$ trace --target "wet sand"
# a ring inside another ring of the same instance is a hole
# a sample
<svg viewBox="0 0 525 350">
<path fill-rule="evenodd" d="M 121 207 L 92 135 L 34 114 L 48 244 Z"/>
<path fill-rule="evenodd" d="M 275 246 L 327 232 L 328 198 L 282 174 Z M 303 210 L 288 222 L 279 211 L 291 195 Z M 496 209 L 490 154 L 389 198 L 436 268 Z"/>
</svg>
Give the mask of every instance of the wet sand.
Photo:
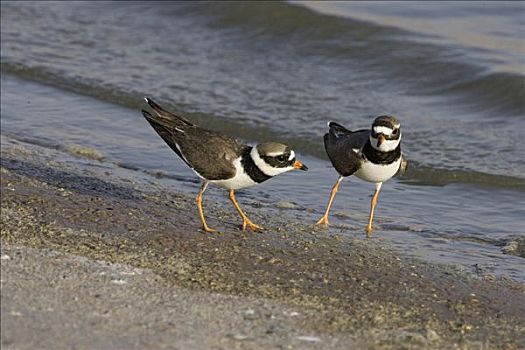
<svg viewBox="0 0 525 350">
<path fill-rule="evenodd" d="M 138 179 L 132 172 L 89 157 L 89 152 L 76 152 L 77 158 L 62 151 L 21 143 L 3 135 L 1 176 L 2 252 L 2 349 L 122 348 L 235 349 L 346 349 L 350 348 L 391 349 L 519 349 L 525 347 L 525 286 L 511 280 L 469 275 L 460 269 L 445 265 L 433 265 L 400 255 L 379 239 L 346 238 L 298 221 L 284 210 L 277 215 L 262 208 L 244 207 L 254 222 L 262 224 L 267 229 L 262 233 L 243 232 L 238 229 L 239 220 L 229 202 L 204 202 L 210 226 L 223 230 L 216 234 L 200 233 L 193 197 L 178 189 Z"/>
</svg>

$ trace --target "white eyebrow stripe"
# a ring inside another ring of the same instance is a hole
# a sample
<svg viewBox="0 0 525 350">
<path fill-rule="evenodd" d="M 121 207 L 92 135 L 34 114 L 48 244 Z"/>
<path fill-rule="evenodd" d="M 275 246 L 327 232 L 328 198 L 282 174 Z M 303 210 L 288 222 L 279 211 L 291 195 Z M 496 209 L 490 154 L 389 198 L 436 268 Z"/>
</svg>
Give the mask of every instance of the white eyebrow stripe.
<svg viewBox="0 0 525 350">
<path fill-rule="evenodd" d="M 387 136 L 390 136 L 392 134 L 393 130 L 390 128 L 382 126 L 375 126 L 374 129 L 375 133 L 381 133 Z"/>
<path fill-rule="evenodd" d="M 281 156 L 285 154 L 282 152 L 270 152 L 272 153 L 267 153 L 266 156 L 273 157 Z M 295 154 L 293 150 L 291 150 L 290 155 L 288 159 L 289 160 L 293 160 L 291 159 L 295 158 Z"/>
<path fill-rule="evenodd" d="M 272 157 L 276 157 L 284 154 L 281 152 L 270 152 L 272 153 L 267 153 L 266 156 Z"/>
</svg>

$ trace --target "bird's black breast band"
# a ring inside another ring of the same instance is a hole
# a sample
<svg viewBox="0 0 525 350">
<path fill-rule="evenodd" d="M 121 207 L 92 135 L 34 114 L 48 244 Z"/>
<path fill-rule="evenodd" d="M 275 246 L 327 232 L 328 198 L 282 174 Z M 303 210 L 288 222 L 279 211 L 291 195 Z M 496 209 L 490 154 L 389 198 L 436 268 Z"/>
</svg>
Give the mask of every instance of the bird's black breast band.
<svg viewBox="0 0 525 350">
<path fill-rule="evenodd" d="M 243 166 L 244 170 L 252 180 L 258 183 L 262 183 L 272 177 L 267 175 L 260 170 L 254 162 L 250 154 L 252 148 L 247 148 L 247 150 L 243 152 L 241 160 L 241 165 Z"/>
<path fill-rule="evenodd" d="M 396 161 L 401 155 L 401 150 L 400 143 L 395 150 L 387 152 L 382 152 L 377 150 L 373 148 L 369 140 L 368 140 L 364 147 L 362 152 L 366 159 L 375 164 L 390 164 Z"/>
</svg>

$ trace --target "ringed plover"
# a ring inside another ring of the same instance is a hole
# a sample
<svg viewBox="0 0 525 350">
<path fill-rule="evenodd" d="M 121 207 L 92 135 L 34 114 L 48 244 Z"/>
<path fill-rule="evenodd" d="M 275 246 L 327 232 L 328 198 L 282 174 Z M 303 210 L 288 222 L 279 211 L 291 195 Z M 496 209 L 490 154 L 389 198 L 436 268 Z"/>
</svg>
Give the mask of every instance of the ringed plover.
<svg viewBox="0 0 525 350">
<path fill-rule="evenodd" d="M 167 111 L 161 107 L 150 98 L 144 98 L 151 108 L 152 113 L 142 109 L 143 115 L 159 135 L 171 148 L 202 180 L 202 185 L 197 195 L 196 200 L 199 215 L 203 230 L 207 232 L 215 231 L 206 224 L 202 207 L 202 196 L 207 187 L 211 183 L 228 190 L 229 198 L 242 219 L 242 229 L 262 230 L 261 227 L 251 222 L 241 209 L 235 198 L 234 191 L 261 183 L 277 175 L 296 169 L 306 171 L 308 168 L 296 159 L 295 152 L 288 146 L 278 143 L 263 143 L 253 147 L 242 143 L 231 137 L 197 126 L 190 121 L 180 116 Z"/>
<path fill-rule="evenodd" d="M 372 222 L 377 199 L 383 182 L 388 180 L 395 175 L 405 171 L 407 163 L 401 151 L 401 132 L 399 120 L 392 116 L 379 116 L 374 120 L 370 130 L 366 129 L 355 131 L 351 131 L 336 122 L 328 122 L 329 132 L 324 135 L 325 149 L 332 164 L 338 173 L 339 177 L 333 187 L 330 196 L 324 215 L 317 221 L 316 225 L 328 225 L 328 214 L 333 200 L 340 184 L 344 177 L 354 175 L 361 179 L 375 184 L 375 191 L 372 197 L 371 202 L 368 223 L 366 230 L 367 236 L 370 237 L 372 229 Z"/>
</svg>

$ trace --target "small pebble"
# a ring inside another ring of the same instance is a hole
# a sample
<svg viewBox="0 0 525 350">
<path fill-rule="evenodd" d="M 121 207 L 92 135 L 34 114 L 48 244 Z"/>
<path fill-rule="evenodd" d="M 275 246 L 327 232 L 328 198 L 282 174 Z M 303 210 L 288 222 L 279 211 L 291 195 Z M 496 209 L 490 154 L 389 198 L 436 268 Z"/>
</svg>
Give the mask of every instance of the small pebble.
<svg viewBox="0 0 525 350">
<path fill-rule="evenodd" d="M 518 246 L 518 242 L 516 241 L 513 241 L 509 242 L 501 249 L 504 254 L 510 254 L 514 253 L 517 250 Z"/>
<path fill-rule="evenodd" d="M 433 341 L 438 341 L 442 338 L 437 334 L 437 332 L 431 329 L 427 329 L 426 332 L 426 338 L 430 341 L 435 342 Z"/>
<path fill-rule="evenodd" d="M 127 283 L 125 280 L 119 279 L 114 279 L 116 280 L 112 280 L 111 282 L 118 285 L 123 285 Z"/>
<path fill-rule="evenodd" d="M 242 341 L 249 340 L 253 340 L 256 338 L 252 336 L 249 336 L 241 334 L 234 334 L 229 336 L 235 340 Z"/>
<path fill-rule="evenodd" d="M 295 311 L 287 312 L 285 310 L 284 314 L 287 316 L 294 317 L 300 315 L 299 313 Z"/>
<path fill-rule="evenodd" d="M 280 209 L 295 209 L 297 205 L 291 202 L 281 201 L 277 203 L 276 202 L 275 206 Z"/>
<path fill-rule="evenodd" d="M 296 336 L 295 338 L 299 340 L 311 342 L 321 342 L 321 339 L 319 337 L 313 336 Z"/>
<path fill-rule="evenodd" d="M 503 254 L 508 254 L 517 256 L 525 258 L 525 237 L 521 237 L 507 243 L 504 247 L 500 248 Z"/>
</svg>

